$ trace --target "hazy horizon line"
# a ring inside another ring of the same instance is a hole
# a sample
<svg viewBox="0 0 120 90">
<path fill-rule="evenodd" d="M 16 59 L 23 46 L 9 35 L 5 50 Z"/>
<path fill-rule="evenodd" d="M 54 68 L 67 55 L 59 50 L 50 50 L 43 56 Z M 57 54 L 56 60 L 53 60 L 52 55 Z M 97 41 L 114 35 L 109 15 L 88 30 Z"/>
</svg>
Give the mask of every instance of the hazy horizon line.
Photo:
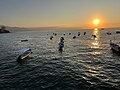
<svg viewBox="0 0 120 90">
<path fill-rule="evenodd" d="M 87 29 L 100 28 L 120 28 L 120 26 L 115 26 L 111 27 L 113 26 L 107 27 L 76 27 L 78 26 L 74 27 L 70 27 L 66 26 L 68 27 L 64 26 L 46 26 L 34 27 L 30 27 L 20 26 L 16 26 L 4 25 L 0 25 L 0 27 L 3 26 L 11 28 L 15 28 L 28 29 L 34 29 L 47 28 L 52 29 L 50 28 L 63 29 L 70 29 L 74 28 L 79 29 Z"/>
</svg>

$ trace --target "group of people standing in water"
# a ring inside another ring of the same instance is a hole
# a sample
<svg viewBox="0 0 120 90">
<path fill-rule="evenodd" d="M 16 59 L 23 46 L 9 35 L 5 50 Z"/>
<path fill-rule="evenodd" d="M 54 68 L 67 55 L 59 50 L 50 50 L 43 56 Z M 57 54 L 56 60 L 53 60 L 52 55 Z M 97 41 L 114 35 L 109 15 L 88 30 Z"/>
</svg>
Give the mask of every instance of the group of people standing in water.
<svg viewBox="0 0 120 90">
<path fill-rule="evenodd" d="M 58 50 L 58 51 L 62 53 L 64 50 L 64 37 L 61 37 L 60 40 L 59 44 L 57 45 L 59 45 Z M 51 36 L 50 39 L 51 40 L 55 37 Z M 54 33 L 52 34 L 55 36 L 58 34 Z M 80 32 L 78 32 L 78 36 L 80 36 Z M 73 36 L 73 39 L 77 38 L 75 37 L 77 36 Z M 84 35 L 86 35 L 86 32 L 84 32 Z M 71 33 L 68 34 L 71 35 Z M 64 34 L 63 34 L 64 36 L 66 35 Z"/>
</svg>

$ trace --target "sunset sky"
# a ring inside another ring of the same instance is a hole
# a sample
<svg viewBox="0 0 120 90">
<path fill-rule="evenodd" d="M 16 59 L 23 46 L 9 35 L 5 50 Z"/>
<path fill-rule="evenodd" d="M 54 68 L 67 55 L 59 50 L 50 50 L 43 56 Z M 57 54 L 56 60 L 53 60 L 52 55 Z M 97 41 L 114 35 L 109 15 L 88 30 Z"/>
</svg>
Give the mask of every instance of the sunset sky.
<svg viewBox="0 0 120 90">
<path fill-rule="evenodd" d="M 52 26 L 71 27 L 119 27 L 120 25 L 120 0 L 0 0 L 0 25 L 5 25 L 23 27 L 47 27 Z M 99 19 L 100 21 L 98 25 L 94 25 L 92 21 L 96 19 Z"/>
</svg>

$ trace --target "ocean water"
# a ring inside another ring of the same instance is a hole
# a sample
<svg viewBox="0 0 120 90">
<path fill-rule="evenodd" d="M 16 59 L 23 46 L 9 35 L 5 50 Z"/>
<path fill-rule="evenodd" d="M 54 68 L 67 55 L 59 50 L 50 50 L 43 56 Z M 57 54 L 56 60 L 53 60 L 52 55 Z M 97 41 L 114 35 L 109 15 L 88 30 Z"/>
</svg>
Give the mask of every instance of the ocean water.
<svg viewBox="0 0 120 90">
<path fill-rule="evenodd" d="M 112 40 L 119 42 L 120 38 L 120 35 L 115 33 L 115 32 L 120 30 L 120 29 L 106 29 L 104 30 L 64 30 L 66 31 L 60 30 L 51 30 L 33 31 L 35 30 L 27 31 L 12 31 L 12 33 L 2 34 L 0 34 L 0 90 L 120 90 L 120 56 L 119 56 L 115 54 L 110 50 L 109 41 Z M 33 52 L 32 54 L 32 58 L 24 61 L 25 62 L 19 63 L 16 60 L 18 56 L 18 51 L 23 48 L 26 48 L 24 47 L 31 48 Z M 61 36 L 63 36 L 65 40 L 64 41 L 65 45 L 64 52 L 59 54 L 58 50 L 58 46 L 59 40 Z M 54 34 L 52 33 L 58 33 L 56 34 L 58 35 L 54 36 L 53 40 L 50 40 L 50 36 Z M 28 39 L 28 41 L 26 42 L 22 42 L 20 41 L 24 39 Z M 82 34 L 78 37 L 77 35 L 78 31 Z M 111 32 L 112 34 L 111 35 L 107 35 L 106 32 Z M 77 38 L 75 39 L 71 38 L 76 34 Z M 96 35 L 97 37 L 95 40 L 92 36 L 92 35 Z M 86 35 L 83 35 L 84 32 L 86 32 Z M 71 35 L 68 34 L 71 33 Z"/>
</svg>

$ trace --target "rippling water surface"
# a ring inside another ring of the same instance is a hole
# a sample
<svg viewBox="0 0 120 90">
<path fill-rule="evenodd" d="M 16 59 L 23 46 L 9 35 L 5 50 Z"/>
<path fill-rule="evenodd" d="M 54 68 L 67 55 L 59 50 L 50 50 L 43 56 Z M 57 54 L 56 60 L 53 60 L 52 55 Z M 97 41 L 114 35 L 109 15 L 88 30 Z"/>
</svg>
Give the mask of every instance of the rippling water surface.
<svg viewBox="0 0 120 90">
<path fill-rule="evenodd" d="M 115 54 L 110 50 L 109 41 L 109 40 L 113 40 L 115 38 L 116 42 L 120 40 L 120 35 L 115 33 L 115 29 L 110 29 L 105 30 L 83 30 L 75 31 L 77 30 L 65 31 L 31 31 L 13 31 L 12 33 L 4 34 L 0 34 L 0 86 L 1 90 L 3 89 L 8 90 L 12 89 L 25 90 L 23 89 L 29 90 L 33 89 L 40 90 L 120 90 L 120 56 L 119 56 Z M 18 50 L 25 47 L 28 47 L 32 49 L 33 52 L 32 57 L 34 58 L 24 61 L 26 62 L 20 63 L 16 62 L 16 60 L 18 56 Z M 62 35 L 65 39 L 65 50 L 62 54 L 57 51 L 59 40 Z M 52 34 L 57 32 L 57 36 L 54 36 L 53 40 L 49 39 Z M 21 42 L 22 39 L 28 39 L 28 42 Z M 97 38 L 96 39 L 92 38 L 93 34 L 97 36 Z M 107 35 L 106 32 L 110 32 L 113 34 L 111 35 Z M 75 34 L 77 37 L 76 39 L 72 39 L 72 38 Z M 77 34 L 79 31 L 81 34 L 78 38 Z M 84 32 L 86 32 L 86 35 L 83 35 Z M 73 33 L 70 36 L 69 33 Z"/>
</svg>

